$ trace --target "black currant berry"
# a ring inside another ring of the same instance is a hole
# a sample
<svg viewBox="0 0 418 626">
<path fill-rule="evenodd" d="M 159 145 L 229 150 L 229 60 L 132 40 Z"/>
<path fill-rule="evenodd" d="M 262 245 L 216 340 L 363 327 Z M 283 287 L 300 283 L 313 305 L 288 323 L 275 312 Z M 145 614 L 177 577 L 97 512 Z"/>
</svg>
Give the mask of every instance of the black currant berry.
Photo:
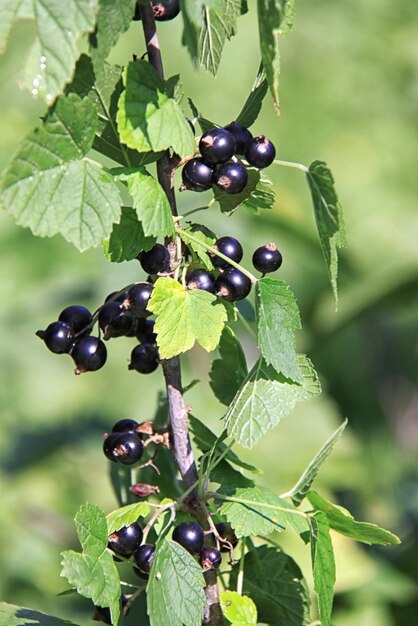
<svg viewBox="0 0 418 626">
<path fill-rule="evenodd" d="M 144 271 L 151 275 L 169 271 L 170 267 L 170 256 L 168 250 L 162 245 L 157 243 L 150 251 L 142 252 L 137 257 Z"/>
<path fill-rule="evenodd" d="M 123 303 L 126 298 L 126 292 L 122 292 L 122 293 L 115 291 L 109 294 L 105 299 L 105 303 L 108 303 L 109 301 Z"/>
<path fill-rule="evenodd" d="M 213 247 L 221 253 L 237 263 L 241 262 L 243 255 L 243 250 L 240 242 L 236 239 L 230 236 L 226 236 L 218 239 L 215 243 Z M 215 255 L 211 254 L 212 260 L 214 266 L 220 268 L 224 268 L 228 266 L 228 262 L 221 258 Z"/>
<path fill-rule="evenodd" d="M 214 168 L 211 166 L 205 163 L 199 158 L 193 158 L 185 164 L 182 170 L 182 179 L 183 183 L 180 190 L 189 190 L 198 192 L 202 192 L 211 188 L 213 183 Z"/>
<path fill-rule="evenodd" d="M 144 544 L 139 547 L 136 551 L 134 555 L 134 559 L 138 569 L 143 573 L 148 574 L 150 571 L 152 563 L 155 553 L 155 546 L 150 544 Z"/>
<path fill-rule="evenodd" d="M 141 343 L 156 343 L 157 336 L 154 331 L 155 321 L 149 319 L 139 318 L 137 321 L 136 332 L 136 336 Z"/>
<path fill-rule="evenodd" d="M 104 366 L 107 358 L 107 352 L 105 344 L 97 337 L 86 336 L 76 340 L 71 355 L 76 365 L 75 372 L 77 375 L 88 371 L 95 371 Z"/>
<path fill-rule="evenodd" d="M 192 271 L 187 275 L 186 282 L 186 287 L 189 289 L 198 289 L 207 291 L 214 294 L 215 288 L 215 279 L 211 273 L 201 269 L 197 269 Z"/>
<path fill-rule="evenodd" d="M 252 285 L 251 280 L 247 276 L 237 269 L 232 267 L 229 267 L 224 270 L 216 280 L 215 286 L 216 294 L 228 301 L 232 301 L 233 302 L 241 300 L 247 297 L 251 290 Z"/>
<path fill-rule="evenodd" d="M 116 433 L 135 432 L 138 425 L 138 422 L 132 419 L 126 418 L 115 423 L 112 429 L 112 433 Z"/>
<path fill-rule="evenodd" d="M 200 564 L 205 571 L 216 569 L 220 566 L 222 561 L 222 557 L 220 551 L 213 547 L 204 547 L 201 551 L 199 555 L 199 560 Z"/>
<path fill-rule="evenodd" d="M 259 136 L 254 138 L 248 143 L 246 148 L 245 157 L 249 164 L 260 169 L 267 167 L 274 161 L 276 154 L 275 145 L 263 135 Z"/>
<path fill-rule="evenodd" d="M 108 339 L 123 336 L 129 335 L 133 328 L 135 320 L 133 313 L 131 311 L 123 309 L 121 303 L 115 301 L 111 302 L 108 302 L 103 305 L 98 316 L 99 325 L 104 334 L 104 339 Z"/>
<path fill-rule="evenodd" d="M 148 302 L 151 296 L 153 288 L 153 285 L 147 282 L 142 282 L 134 285 L 129 289 L 126 300 L 124 302 L 124 308 L 132 311 L 136 315 L 143 318 L 147 317 L 152 314 L 147 309 Z"/>
<path fill-rule="evenodd" d="M 222 128 L 213 128 L 203 134 L 199 143 L 199 150 L 205 163 L 214 165 L 228 161 L 234 154 L 235 150 L 235 140 L 233 134 Z"/>
<path fill-rule="evenodd" d="M 88 309 L 83 306 L 77 305 L 73 305 L 64 309 L 60 314 L 58 320 L 64 322 L 70 326 L 71 326 L 75 334 L 77 334 L 89 327 L 92 321 L 92 316 Z"/>
<path fill-rule="evenodd" d="M 128 367 L 131 370 L 135 370 L 140 373 L 145 374 L 151 373 L 156 370 L 159 364 L 159 355 L 158 350 L 155 345 L 148 343 L 141 343 L 134 348 L 131 353 L 131 361 Z"/>
<path fill-rule="evenodd" d="M 75 335 L 73 330 L 69 325 L 61 321 L 50 323 L 45 331 L 40 330 L 36 332 L 36 335 L 42 339 L 49 350 L 54 353 L 58 354 L 69 353 L 73 347 L 75 339 Z"/>
<path fill-rule="evenodd" d="M 142 456 L 144 447 L 140 436 L 133 432 L 119 433 L 115 432 L 109 434 L 106 438 L 103 445 L 103 450 L 105 455 L 110 461 L 120 463 L 126 465 L 132 465 L 138 462 Z"/>
<path fill-rule="evenodd" d="M 204 533 L 201 527 L 195 522 L 188 521 L 180 524 L 174 528 L 172 538 L 181 545 L 189 552 L 192 554 L 199 554 L 203 548 L 204 540 Z"/>
<path fill-rule="evenodd" d="M 234 136 L 236 146 L 235 151 L 236 154 L 244 155 L 248 143 L 253 137 L 252 133 L 246 128 L 239 124 L 233 122 L 224 127 L 224 128 Z"/>
<path fill-rule="evenodd" d="M 129 557 L 138 549 L 141 544 L 143 536 L 142 530 L 138 523 L 134 521 L 131 525 L 122 527 L 121 529 L 111 534 L 109 537 L 108 547 L 114 552 L 122 556 Z"/>
<path fill-rule="evenodd" d="M 233 162 L 229 163 L 225 163 L 218 168 L 214 175 L 214 181 L 218 188 L 229 194 L 236 194 L 242 192 L 246 186 L 248 181 L 248 175 L 245 166 L 239 162 Z"/>
<path fill-rule="evenodd" d="M 235 533 L 230 524 L 221 522 L 216 524 L 216 529 L 221 538 L 227 541 L 234 547 L 238 544 L 238 539 Z M 228 547 L 225 545 L 220 548 L 221 552 L 229 552 Z"/>
<path fill-rule="evenodd" d="M 178 0 L 166 0 L 163 2 L 151 2 L 155 20 L 160 21 L 166 21 L 174 19 L 180 11 L 179 3 Z"/>
<path fill-rule="evenodd" d="M 258 248 L 254 253 L 252 259 L 253 266 L 259 271 L 264 274 L 276 271 L 282 264 L 283 259 L 281 254 L 274 243 L 270 243 Z"/>
</svg>

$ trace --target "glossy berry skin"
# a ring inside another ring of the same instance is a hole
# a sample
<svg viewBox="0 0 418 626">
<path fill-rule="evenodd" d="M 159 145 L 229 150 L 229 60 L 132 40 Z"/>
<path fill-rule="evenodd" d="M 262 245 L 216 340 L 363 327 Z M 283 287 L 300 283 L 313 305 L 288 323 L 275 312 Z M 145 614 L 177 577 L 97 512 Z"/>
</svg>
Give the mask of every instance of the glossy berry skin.
<svg viewBox="0 0 418 626">
<path fill-rule="evenodd" d="M 230 194 L 236 194 L 242 192 L 246 187 L 248 180 L 248 174 L 244 165 L 239 162 L 233 162 L 229 163 L 226 163 L 220 166 L 215 173 L 214 177 L 214 181 L 218 188 L 224 192 Z"/>
<path fill-rule="evenodd" d="M 140 572 L 147 574 L 149 573 L 151 568 L 152 562 L 154 558 L 155 552 L 155 546 L 151 544 L 143 544 L 138 548 L 134 554 L 134 558 L 136 565 Z"/>
<path fill-rule="evenodd" d="M 134 317 L 132 312 L 123 309 L 121 303 L 116 301 L 108 302 L 103 305 L 98 316 L 99 325 L 104 334 L 104 339 L 108 339 L 128 335 L 132 329 L 134 324 Z"/>
<path fill-rule="evenodd" d="M 123 303 L 127 296 L 126 292 L 122 292 L 120 295 L 116 295 L 120 292 L 114 291 L 116 292 L 111 292 L 105 299 L 105 303 L 108 303 L 109 301 Z"/>
<path fill-rule="evenodd" d="M 137 425 L 138 427 L 138 422 L 132 419 L 126 418 L 115 423 L 112 429 L 112 433 L 116 433 L 135 432 Z"/>
<path fill-rule="evenodd" d="M 56 354 L 70 353 L 73 347 L 75 339 L 75 335 L 73 329 L 66 323 L 58 321 L 50 324 L 45 331 L 37 331 L 36 335 L 40 337 L 45 343 L 45 344 L 50 351 Z"/>
<path fill-rule="evenodd" d="M 123 306 L 139 317 L 144 318 L 152 314 L 146 309 L 153 290 L 153 285 L 147 282 L 143 282 L 134 285 L 130 288 Z"/>
<path fill-rule="evenodd" d="M 247 297 L 251 290 L 252 285 L 251 281 L 247 276 L 237 269 L 231 267 L 225 269 L 223 273 L 217 278 L 215 285 L 216 294 L 228 301 L 234 302 L 239 301 Z"/>
<path fill-rule="evenodd" d="M 83 306 L 77 305 L 73 305 L 64 309 L 60 314 L 58 320 L 67 323 L 73 329 L 75 334 L 77 334 L 86 329 L 88 334 L 91 330 L 86 328 L 91 324 L 92 320 L 92 316 L 88 309 Z"/>
<path fill-rule="evenodd" d="M 236 148 L 235 149 L 235 154 L 245 155 L 246 146 L 253 137 L 252 133 L 246 128 L 239 124 L 233 122 L 224 127 L 224 128 L 234 136 Z"/>
<path fill-rule="evenodd" d="M 156 343 L 157 336 L 154 330 L 155 322 L 156 321 L 142 318 L 139 318 L 136 328 L 136 336 L 141 343 Z"/>
<path fill-rule="evenodd" d="M 173 532 L 172 539 L 184 547 L 190 554 L 199 554 L 203 548 L 204 540 L 204 533 L 201 527 L 195 522 L 188 521 L 180 524 L 175 527 Z"/>
<path fill-rule="evenodd" d="M 216 529 L 218 533 L 221 537 L 227 541 L 234 547 L 238 544 L 238 539 L 235 533 L 230 524 L 221 522 L 216 524 Z M 221 552 L 229 552 L 227 545 L 223 545 L 220 549 Z"/>
<path fill-rule="evenodd" d="M 143 536 L 142 530 L 138 523 L 135 522 L 128 526 L 125 526 L 116 532 L 112 533 L 109 537 L 108 547 L 116 553 L 126 557 L 131 557 L 141 544 Z"/>
<path fill-rule="evenodd" d="M 180 11 L 179 3 L 178 0 L 167 0 L 164 2 L 153 2 L 151 3 L 154 14 L 155 21 L 166 21 L 174 19 Z"/>
<path fill-rule="evenodd" d="M 203 134 L 199 143 L 199 150 L 204 162 L 210 165 L 214 165 L 227 162 L 234 154 L 235 150 L 235 140 L 233 135 L 223 128 L 213 128 Z"/>
<path fill-rule="evenodd" d="M 199 555 L 199 560 L 200 564 L 205 571 L 216 569 L 220 566 L 222 561 L 222 557 L 220 551 L 213 547 L 204 547 L 201 551 Z"/>
<path fill-rule="evenodd" d="M 186 287 L 189 289 L 198 289 L 207 291 L 214 294 L 215 288 L 215 279 L 211 273 L 201 269 L 197 269 L 192 271 L 187 275 L 186 282 Z"/>
<path fill-rule="evenodd" d="M 221 253 L 237 263 L 241 262 L 243 255 L 243 250 L 240 242 L 236 239 L 230 236 L 226 236 L 218 239 L 215 243 L 213 247 Z M 211 255 L 213 264 L 216 267 L 220 268 L 224 268 L 228 266 L 228 262 L 221 258 L 215 255 Z"/>
<path fill-rule="evenodd" d="M 106 438 L 103 445 L 103 450 L 105 455 L 110 461 L 120 463 L 126 465 L 133 465 L 137 463 L 142 456 L 144 448 L 141 438 L 137 434 L 133 432 L 118 433 L 110 433 Z"/>
<path fill-rule="evenodd" d="M 187 189 L 192 191 L 201 192 L 205 191 L 211 188 L 213 183 L 214 168 L 204 162 L 199 158 L 193 158 L 185 164 L 182 170 L 182 178 L 183 184 L 180 190 L 184 190 Z"/>
<path fill-rule="evenodd" d="M 168 271 L 170 267 L 170 256 L 168 250 L 162 245 L 157 243 L 150 251 L 142 252 L 137 257 L 144 271 L 148 274 L 155 274 Z"/>
<path fill-rule="evenodd" d="M 283 259 L 282 255 L 275 245 L 274 243 L 270 243 L 258 248 L 254 253 L 252 259 L 252 261 L 254 268 L 264 274 L 276 271 L 282 264 Z"/>
<path fill-rule="evenodd" d="M 77 375 L 88 371 L 95 371 L 104 366 L 107 358 L 107 352 L 105 344 L 97 337 L 86 336 L 76 340 L 71 355 L 76 365 L 75 372 Z"/>
<path fill-rule="evenodd" d="M 274 161 L 276 154 L 275 145 L 263 135 L 259 136 L 254 138 L 248 143 L 246 148 L 245 157 L 249 164 L 259 169 L 267 167 Z"/>
<path fill-rule="evenodd" d="M 141 343 L 132 350 L 131 355 L 131 361 L 128 367 L 128 369 L 136 371 L 143 374 L 149 374 L 156 370 L 159 364 L 159 355 L 158 350 L 155 345 L 147 343 Z"/>
</svg>

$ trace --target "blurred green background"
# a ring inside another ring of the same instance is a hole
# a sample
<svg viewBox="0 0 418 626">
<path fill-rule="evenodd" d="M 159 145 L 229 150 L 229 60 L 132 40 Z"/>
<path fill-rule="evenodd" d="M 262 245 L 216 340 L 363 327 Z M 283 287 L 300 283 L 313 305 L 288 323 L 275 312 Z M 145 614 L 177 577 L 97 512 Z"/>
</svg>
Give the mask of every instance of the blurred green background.
<svg viewBox="0 0 418 626">
<path fill-rule="evenodd" d="M 320 398 L 304 405 L 244 456 L 264 470 L 264 482 L 278 493 L 288 490 L 317 450 L 346 415 L 350 426 L 323 469 L 315 486 L 347 507 L 358 517 L 387 527 L 402 536 L 401 547 L 368 549 L 336 535 L 337 575 L 334 626 L 413 626 L 418 616 L 418 464 L 418 335 L 418 180 L 417 173 L 418 91 L 418 3 L 404 0 L 401 8 L 391 0 L 300 1 L 294 31 L 282 41 L 281 116 L 278 120 L 268 99 L 253 131 L 266 134 L 275 142 L 279 158 L 307 163 L 319 157 L 327 162 L 334 173 L 346 220 L 348 243 L 340 258 L 340 310 L 336 314 L 316 232 L 306 184 L 300 171 L 269 168 L 277 190 L 276 208 L 257 217 L 243 210 L 226 219 L 214 208 L 200 218 L 219 235 L 234 234 L 244 243 L 248 268 L 254 247 L 274 239 L 285 256 L 281 275 L 297 294 L 303 324 L 298 347 L 308 353 L 318 370 L 325 390 Z M 81 254 L 59 237 L 41 240 L 21 229 L 4 213 L 0 215 L 0 256 L 3 304 L 0 310 L 0 493 L 0 598 L 91 625 L 89 601 L 56 595 L 67 587 L 60 577 L 60 551 L 77 546 L 72 518 L 83 501 L 95 502 L 109 512 L 116 504 L 109 485 L 107 463 L 101 451 L 101 434 L 120 418 L 152 419 L 163 382 L 161 370 L 147 377 L 126 370 L 132 340 L 111 341 L 107 366 L 97 373 L 74 377 L 70 358 L 51 355 L 33 333 L 54 320 L 62 308 L 75 302 L 95 309 L 109 292 L 141 278 L 137 262 L 109 265 L 98 248 Z M 259 63 L 255 3 L 250 1 L 250 13 L 240 20 L 238 36 L 226 45 L 218 79 L 194 70 L 181 43 L 181 19 L 159 26 L 167 77 L 180 71 L 185 91 L 208 118 L 222 124 L 231 121 L 239 111 L 252 84 Z M 28 22 L 16 25 L 0 69 L 0 165 L 4 168 L 25 133 L 36 124 L 44 108 L 18 87 L 19 71 L 34 30 Z M 211 356 L 196 348 L 185 363 L 184 381 L 203 380 L 188 395 L 194 414 L 219 433 L 222 408 L 214 399 L 206 383 Z M 122 64 L 145 51 L 139 24 L 135 23 L 113 51 L 110 60 Z M 309 550 L 285 533 L 279 539 L 309 575 Z M 179 197 L 181 211 L 202 205 L 202 196 L 191 193 Z M 253 342 L 243 336 L 250 363 L 256 358 Z"/>
</svg>

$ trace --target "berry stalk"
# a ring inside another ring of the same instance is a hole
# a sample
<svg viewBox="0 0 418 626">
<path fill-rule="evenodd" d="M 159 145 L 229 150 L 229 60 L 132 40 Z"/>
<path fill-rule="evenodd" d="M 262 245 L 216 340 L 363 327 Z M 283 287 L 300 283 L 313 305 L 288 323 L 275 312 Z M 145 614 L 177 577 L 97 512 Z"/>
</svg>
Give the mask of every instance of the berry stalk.
<svg viewBox="0 0 418 626">
<path fill-rule="evenodd" d="M 182 391 L 180 357 L 175 357 L 171 359 L 162 361 L 162 365 L 166 384 L 168 408 L 172 437 L 174 457 L 186 487 L 189 488 L 199 480 L 195 460 L 191 446 L 188 425 L 188 414 Z M 160 76 L 164 78 L 163 64 L 153 11 L 150 3 L 139 7 L 149 60 Z M 208 626 L 223 626 L 224 622 L 220 606 L 216 572 L 209 570 L 205 574 L 206 586 L 205 590 L 206 602 L 204 617 L 204 624 Z M 175 168 L 167 153 L 157 163 L 157 177 L 169 201 L 173 216 L 178 216 L 174 188 L 174 174 Z M 195 514 L 198 521 L 205 529 L 208 525 L 205 513 L 206 506 L 200 507 L 197 500 Z M 196 498 L 198 493 L 194 490 L 190 493 Z"/>
</svg>

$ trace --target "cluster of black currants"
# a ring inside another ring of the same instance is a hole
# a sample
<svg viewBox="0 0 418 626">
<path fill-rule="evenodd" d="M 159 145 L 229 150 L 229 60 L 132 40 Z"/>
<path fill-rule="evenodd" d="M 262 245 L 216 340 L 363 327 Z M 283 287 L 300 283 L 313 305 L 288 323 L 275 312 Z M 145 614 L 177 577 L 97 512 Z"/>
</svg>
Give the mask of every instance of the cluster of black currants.
<svg viewBox="0 0 418 626">
<path fill-rule="evenodd" d="M 106 457 L 111 461 L 131 466 L 137 464 L 140 460 L 144 451 L 144 446 L 141 435 L 138 429 L 139 423 L 132 419 L 127 418 L 118 421 L 113 427 L 111 433 L 105 435 L 103 447 L 103 451 Z"/>
<path fill-rule="evenodd" d="M 267 167 L 273 162 L 276 154 L 274 144 L 263 135 L 254 138 L 249 130 L 234 122 L 222 128 L 213 128 L 204 133 L 199 142 L 199 151 L 201 156 L 193 158 L 184 165 L 182 172 L 182 185 L 179 190 L 205 191 L 215 185 L 221 190 L 229 194 L 241 193 L 245 188 L 248 182 L 247 167 L 236 155 L 244 156 L 248 165 L 260 169 Z"/>
<path fill-rule="evenodd" d="M 208 291 L 231 302 L 242 300 L 248 296 L 251 290 L 252 283 L 249 277 L 237 268 L 229 264 L 227 260 L 220 257 L 215 254 L 211 254 L 213 265 L 220 272 L 216 279 L 213 273 L 202 269 L 193 270 L 186 276 L 186 286 L 190 289 L 200 289 Z M 263 274 L 276 271 L 282 265 L 282 255 L 273 242 L 259 248 L 254 252 L 252 260 L 255 268 Z M 236 263 L 240 263 L 243 256 L 243 248 L 238 240 L 230 236 L 226 236 L 218 239 L 213 246 L 216 250 Z"/>
<path fill-rule="evenodd" d="M 165 0 L 164 2 L 153 1 L 151 4 L 153 10 L 154 16 L 155 21 L 166 21 L 174 19 L 178 15 L 180 11 L 179 0 Z M 133 18 L 134 21 L 138 21 L 141 20 L 140 9 L 140 2 L 136 2 L 135 11 Z"/>
</svg>

